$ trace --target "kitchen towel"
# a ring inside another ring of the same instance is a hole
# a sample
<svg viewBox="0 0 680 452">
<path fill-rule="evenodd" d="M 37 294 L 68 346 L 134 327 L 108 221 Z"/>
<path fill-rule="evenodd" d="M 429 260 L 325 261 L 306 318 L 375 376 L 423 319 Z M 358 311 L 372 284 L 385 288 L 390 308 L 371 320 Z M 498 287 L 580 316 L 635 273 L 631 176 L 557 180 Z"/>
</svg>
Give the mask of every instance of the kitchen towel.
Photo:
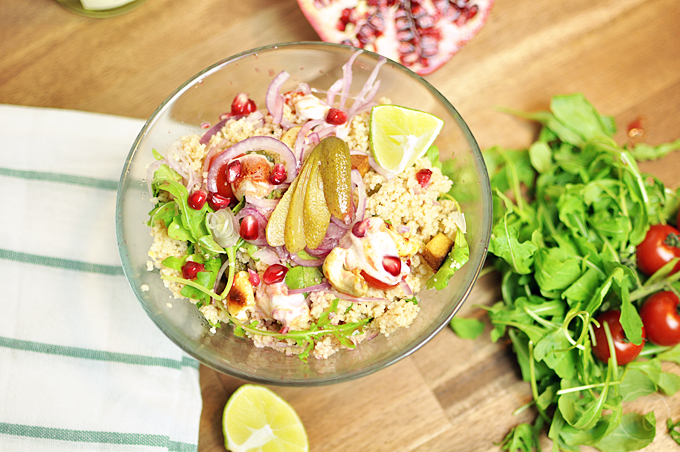
<svg viewBox="0 0 680 452">
<path fill-rule="evenodd" d="M 142 126 L 142 120 L 65 110 L 0 105 L 0 451 L 196 451 L 202 403 L 196 361 L 167 339 L 146 314 L 129 287 L 121 268 L 115 234 L 115 205 L 117 185 L 126 156 Z"/>
</svg>

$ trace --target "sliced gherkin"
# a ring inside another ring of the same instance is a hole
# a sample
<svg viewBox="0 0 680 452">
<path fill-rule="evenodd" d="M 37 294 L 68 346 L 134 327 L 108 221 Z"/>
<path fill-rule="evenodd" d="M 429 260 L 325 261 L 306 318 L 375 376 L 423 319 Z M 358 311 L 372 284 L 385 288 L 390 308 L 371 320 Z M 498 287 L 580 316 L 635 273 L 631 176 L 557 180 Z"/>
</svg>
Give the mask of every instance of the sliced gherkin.
<svg viewBox="0 0 680 452">
<path fill-rule="evenodd" d="M 296 253 L 302 250 L 306 247 L 306 242 L 304 230 L 304 209 L 305 195 L 312 167 L 314 163 L 318 161 L 313 153 L 307 160 L 303 166 L 297 180 L 297 184 L 291 198 L 285 225 L 284 236 L 285 246 L 290 253 Z"/>
<path fill-rule="evenodd" d="M 351 203 L 351 160 L 349 148 L 345 141 L 336 137 L 326 137 L 317 146 L 314 151 L 320 153 L 321 169 L 325 198 L 331 214 L 337 218 L 342 220 L 346 220 L 350 213 Z"/>
<path fill-rule="evenodd" d="M 288 190 L 283 195 L 270 217 L 266 227 L 266 238 L 269 245 L 274 247 L 277 246 L 283 246 L 285 243 L 284 233 L 291 199 L 297 185 L 298 179 L 296 178 L 291 184 Z"/>
<path fill-rule="evenodd" d="M 331 214 L 327 205 L 324 194 L 323 183 L 319 164 L 315 162 L 312 166 L 306 191 L 303 213 L 304 215 L 304 233 L 308 248 L 315 249 L 320 245 L 324 238 L 330 222 L 330 218 Z"/>
</svg>

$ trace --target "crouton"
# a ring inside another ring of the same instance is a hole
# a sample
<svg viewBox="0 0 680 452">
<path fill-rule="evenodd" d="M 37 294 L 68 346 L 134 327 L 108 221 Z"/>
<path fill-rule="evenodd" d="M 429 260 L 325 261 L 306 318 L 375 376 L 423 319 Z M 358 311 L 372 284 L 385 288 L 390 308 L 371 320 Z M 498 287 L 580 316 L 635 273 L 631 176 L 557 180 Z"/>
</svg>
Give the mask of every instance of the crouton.
<svg viewBox="0 0 680 452">
<path fill-rule="evenodd" d="M 369 160 L 367 155 L 356 154 L 358 155 L 351 155 L 351 168 L 359 170 L 362 177 L 367 173 L 370 168 Z"/>
<path fill-rule="evenodd" d="M 446 258 L 454 243 L 449 237 L 442 233 L 438 233 L 435 237 L 430 240 L 426 245 L 423 254 L 423 258 L 432 269 L 433 271 L 437 272 Z"/>
</svg>

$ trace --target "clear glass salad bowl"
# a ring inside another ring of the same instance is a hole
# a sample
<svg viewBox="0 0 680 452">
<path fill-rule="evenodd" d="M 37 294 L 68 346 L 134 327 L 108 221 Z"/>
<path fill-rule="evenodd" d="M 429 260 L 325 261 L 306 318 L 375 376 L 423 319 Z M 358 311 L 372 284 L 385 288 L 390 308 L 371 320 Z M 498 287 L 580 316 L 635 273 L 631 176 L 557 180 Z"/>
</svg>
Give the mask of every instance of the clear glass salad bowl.
<svg viewBox="0 0 680 452">
<path fill-rule="evenodd" d="M 241 53 L 214 64 L 191 78 L 164 101 L 147 121 L 133 145 L 123 168 L 118 191 L 116 214 L 117 239 L 124 271 L 133 291 L 150 317 L 171 340 L 202 363 L 216 370 L 244 380 L 274 385 L 309 386 L 337 383 L 367 375 L 384 368 L 413 353 L 443 328 L 459 309 L 471 291 L 485 260 L 491 230 L 492 204 L 488 175 L 480 150 L 471 132 L 455 108 L 428 82 L 403 66 L 389 60 L 379 71 L 380 97 L 388 97 L 395 104 L 429 112 L 443 119 L 444 126 L 436 142 L 443 160 L 452 158 L 456 165 L 455 194 L 466 216 L 470 261 L 456 272 L 445 289 L 440 291 L 431 290 L 420 293 L 420 313 L 413 324 L 386 337 L 381 335 L 372 340 L 362 342 L 355 350 L 342 350 L 324 361 L 309 357 L 307 362 L 271 349 L 256 348 L 249 339 L 234 336 L 232 327 L 225 324 L 213 334 L 194 305 L 186 300 L 174 299 L 161 280 L 158 271 L 147 271 L 148 251 L 153 240 L 147 223 L 149 211 L 153 208 L 147 189 L 146 176 L 148 166 L 154 161 L 152 149 L 164 153 L 174 140 L 191 133 L 202 134 L 201 123 L 217 123 L 220 114 L 229 111 L 234 95 L 245 91 L 262 109 L 265 104 L 264 96 L 271 81 L 282 69 L 292 74 L 280 92 L 286 92 L 304 81 L 314 88 L 325 89 L 342 76 L 342 66 L 356 50 L 350 47 L 322 42 L 303 42 L 268 46 Z M 361 89 L 379 59 L 378 55 L 364 50 L 353 65 L 352 93 Z"/>
</svg>

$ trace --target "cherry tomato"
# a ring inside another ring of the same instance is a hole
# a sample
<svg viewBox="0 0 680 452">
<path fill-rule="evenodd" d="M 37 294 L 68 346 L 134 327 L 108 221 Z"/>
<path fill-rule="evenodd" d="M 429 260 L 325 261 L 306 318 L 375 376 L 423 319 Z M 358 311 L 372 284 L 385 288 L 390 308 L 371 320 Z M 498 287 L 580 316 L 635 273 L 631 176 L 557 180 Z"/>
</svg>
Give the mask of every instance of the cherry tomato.
<svg viewBox="0 0 680 452">
<path fill-rule="evenodd" d="M 652 225 L 642 243 L 637 246 L 637 261 L 640 271 L 649 276 L 657 271 L 674 258 L 680 257 L 680 231 L 669 225 Z M 671 273 L 674 273 L 680 270 L 680 263 L 677 264 Z"/>
<path fill-rule="evenodd" d="M 398 286 L 398 284 L 393 285 L 389 285 L 373 277 L 364 271 L 362 269 L 361 275 L 366 281 L 369 286 L 376 289 L 381 290 L 389 290 L 394 288 Z"/>
<path fill-rule="evenodd" d="M 640 310 L 640 316 L 647 334 L 647 337 L 652 343 L 663 346 L 672 346 L 680 344 L 680 315 L 678 312 L 678 305 L 680 301 L 674 293 L 669 291 L 663 291 L 655 294 L 647 299 Z"/>
<path fill-rule="evenodd" d="M 616 353 L 616 357 L 618 365 L 624 365 L 636 359 L 642 350 L 644 346 L 646 336 L 644 325 L 642 329 L 642 341 L 640 345 L 636 345 L 626 340 L 624 331 L 620 321 L 620 312 L 612 310 L 604 313 L 597 317 L 597 321 L 601 324 L 599 328 L 594 328 L 594 334 L 596 343 L 593 347 L 593 354 L 601 361 L 607 363 L 610 357 L 610 353 L 605 331 L 604 324 L 608 324 Z"/>
</svg>

